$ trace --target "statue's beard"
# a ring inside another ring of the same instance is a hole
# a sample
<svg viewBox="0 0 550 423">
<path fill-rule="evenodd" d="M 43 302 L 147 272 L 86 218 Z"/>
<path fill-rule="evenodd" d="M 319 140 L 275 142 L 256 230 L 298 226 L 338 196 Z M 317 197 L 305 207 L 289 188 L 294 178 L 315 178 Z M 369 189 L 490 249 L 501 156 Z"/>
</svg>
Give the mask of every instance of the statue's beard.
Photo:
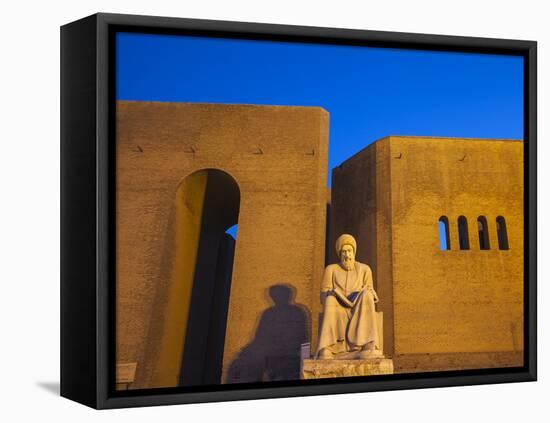
<svg viewBox="0 0 550 423">
<path fill-rule="evenodd" d="M 354 267 L 355 259 L 349 257 L 347 258 L 343 258 L 341 261 L 342 266 L 347 270 L 351 270 L 355 268 Z"/>
</svg>

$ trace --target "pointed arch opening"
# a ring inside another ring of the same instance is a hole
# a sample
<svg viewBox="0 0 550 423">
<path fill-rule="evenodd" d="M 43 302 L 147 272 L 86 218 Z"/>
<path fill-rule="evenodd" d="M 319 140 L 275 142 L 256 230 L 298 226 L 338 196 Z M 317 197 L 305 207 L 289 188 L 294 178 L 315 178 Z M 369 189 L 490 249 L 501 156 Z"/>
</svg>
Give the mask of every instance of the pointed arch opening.
<svg viewBox="0 0 550 423">
<path fill-rule="evenodd" d="M 459 242 L 459 246 L 460 250 L 468 250 L 470 249 L 468 229 L 468 225 L 467 220 L 465 216 L 460 216 L 458 219 L 458 228 Z"/>
<path fill-rule="evenodd" d="M 490 250 L 490 243 L 488 229 L 487 219 L 483 216 L 479 216 L 477 220 L 478 233 L 479 239 L 479 244 L 480 250 Z"/>
<path fill-rule="evenodd" d="M 496 219 L 497 232 L 497 236 L 500 250 L 507 250 L 509 249 L 509 245 L 507 231 L 506 222 L 503 216 L 498 216 Z"/>
</svg>

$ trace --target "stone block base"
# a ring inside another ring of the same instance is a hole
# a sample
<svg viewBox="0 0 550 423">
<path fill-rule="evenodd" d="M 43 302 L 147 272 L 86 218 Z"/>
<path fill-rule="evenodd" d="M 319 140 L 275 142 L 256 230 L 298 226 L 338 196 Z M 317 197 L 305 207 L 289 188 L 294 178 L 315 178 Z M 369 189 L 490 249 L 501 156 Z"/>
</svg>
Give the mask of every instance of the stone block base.
<svg viewBox="0 0 550 423">
<path fill-rule="evenodd" d="M 352 359 L 348 360 L 342 359 L 304 359 L 302 362 L 301 379 L 313 379 L 338 377 L 359 376 L 367 376 L 376 375 L 393 374 L 393 360 L 381 357 L 380 358 L 360 359 Z"/>
<path fill-rule="evenodd" d="M 522 367 L 524 362 L 523 351 L 511 351 L 507 352 L 443 353 L 419 354 L 397 354 L 393 356 L 395 373 L 407 373 L 460 370 L 515 367 Z"/>
</svg>

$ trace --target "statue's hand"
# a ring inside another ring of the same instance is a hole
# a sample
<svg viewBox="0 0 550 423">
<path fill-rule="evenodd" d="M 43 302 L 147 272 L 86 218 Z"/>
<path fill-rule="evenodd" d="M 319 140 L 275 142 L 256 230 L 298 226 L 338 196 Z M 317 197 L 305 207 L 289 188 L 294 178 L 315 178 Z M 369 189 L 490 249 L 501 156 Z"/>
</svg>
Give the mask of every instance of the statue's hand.
<svg viewBox="0 0 550 423">
<path fill-rule="evenodd" d="M 378 295 L 377 294 L 375 290 L 371 287 L 369 289 L 371 290 L 373 295 L 374 303 L 378 303 L 379 301 Z"/>
<path fill-rule="evenodd" d="M 373 288 L 372 286 L 365 286 L 365 288 L 364 288 L 366 292 L 371 292 L 372 294 L 374 303 L 376 303 L 380 300 L 379 299 L 376 292 Z"/>
</svg>

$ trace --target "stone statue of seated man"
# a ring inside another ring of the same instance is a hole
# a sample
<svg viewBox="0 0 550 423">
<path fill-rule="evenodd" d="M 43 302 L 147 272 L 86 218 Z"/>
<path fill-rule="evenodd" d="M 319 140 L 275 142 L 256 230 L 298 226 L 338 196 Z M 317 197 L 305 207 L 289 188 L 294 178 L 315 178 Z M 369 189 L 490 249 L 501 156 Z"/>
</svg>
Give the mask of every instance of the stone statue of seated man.
<svg viewBox="0 0 550 423">
<path fill-rule="evenodd" d="M 323 316 L 316 357 L 320 359 L 327 359 L 334 358 L 339 354 L 356 351 L 359 358 L 366 358 L 382 356 L 376 319 L 375 303 L 379 301 L 373 286 L 373 279 L 372 272 L 369 266 L 355 260 L 357 245 L 354 237 L 348 234 L 343 234 L 336 240 L 336 251 L 341 263 L 328 265 L 325 270 L 321 288 L 321 301 L 323 305 Z"/>
</svg>

